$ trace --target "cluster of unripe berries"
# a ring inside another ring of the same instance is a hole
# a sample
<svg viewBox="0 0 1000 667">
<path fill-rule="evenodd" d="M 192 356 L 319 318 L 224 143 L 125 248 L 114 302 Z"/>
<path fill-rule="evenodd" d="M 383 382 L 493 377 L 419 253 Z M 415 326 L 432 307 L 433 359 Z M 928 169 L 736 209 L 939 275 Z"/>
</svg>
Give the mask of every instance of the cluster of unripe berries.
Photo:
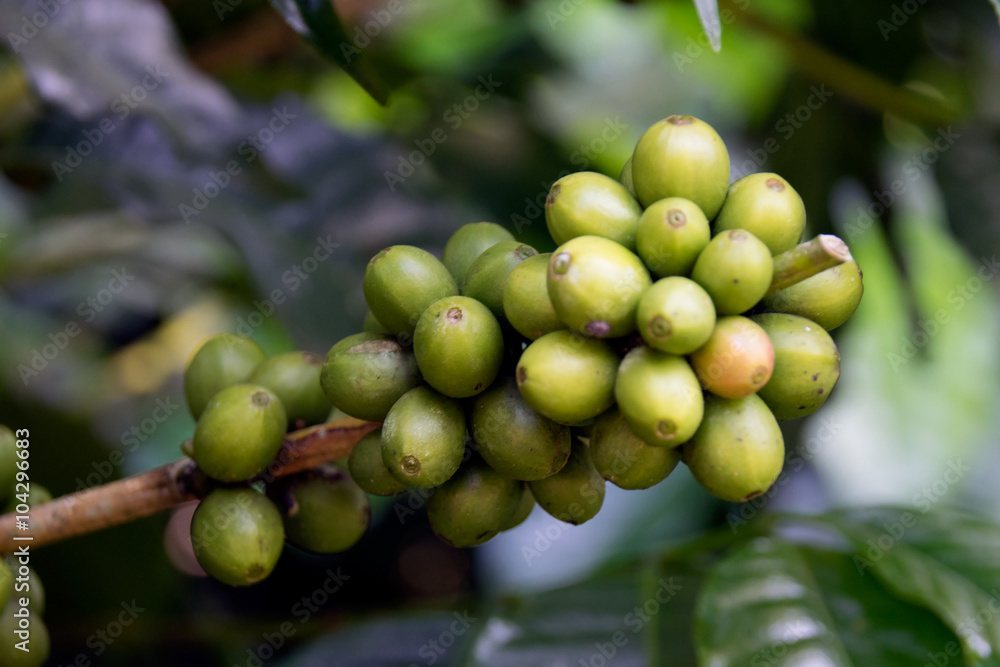
<svg viewBox="0 0 1000 667">
<path fill-rule="evenodd" d="M 646 130 L 618 180 L 590 172 L 571 174 L 553 184 L 546 203 L 546 221 L 557 250 L 541 255 L 495 223 L 468 223 L 451 236 L 440 259 L 414 246 L 391 246 L 373 256 L 364 275 L 364 293 L 369 309 L 362 332 L 335 343 L 323 361 L 296 353 L 268 359 L 251 342 L 233 337 L 214 338 L 193 357 L 185 378 L 189 402 L 198 420 L 192 456 L 209 477 L 244 485 L 212 492 L 195 514 L 192 531 L 196 553 L 208 573 L 232 584 L 251 583 L 267 574 L 280 553 L 280 541 L 265 555 L 248 536 L 264 530 L 287 533 L 289 541 L 317 552 L 342 550 L 359 538 L 368 522 L 367 494 L 387 496 L 426 488 L 428 517 L 435 534 L 454 546 L 475 546 L 524 521 L 536 503 L 556 518 L 578 525 L 592 518 L 603 504 L 605 480 L 625 489 L 644 489 L 665 479 L 681 460 L 708 491 L 725 500 L 743 501 L 767 491 L 782 469 L 785 448 L 777 421 L 809 415 L 824 403 L 840 374 L 839 353 L 827 331 L 841 325 L 856 309 L 862 290 L 860 269 L 846 251 L 841 263 L 784 286 L 774 267 L 795 266 L 805 225 L 805 207 L 795 190 L 776 174 L 754 174 L 729 183 L 729 157 L 714 129 L 690 116 L 670 116 Z M 332 466 L 274 484 L 269 499 L 246 485 L 274 458 L 288 425 L 322 420 L 331 403 L 340 413 L 382 424 L 357 443 L 344 470 Z M 241 511 L 215 509 L 232 506 L 238 496 L 247 506 Z M 222 550 L 212 545 L 220 540 L 236 535 Z"/>
<path fill-rule="evenodd" d="M 50 653 L 50 641 L 47 629 L 42 619 L 45 603 L 45 592 L 38 574 L 16 554 L 0 560 L 0 648 L 0 665 L 7 667 L 36 667 L 44 663 Z M 28 438 L 21 438 L 7 426 L 0 425 L 0 514 L 15 512 L 19 515 L 27 515 L 29 509 L 51 500 L 52 496 L 44 486 L 29 480 Z M 30 546 L 30 542 L 13 542 L 14 548 L 24 545 Z"/>
</svg>

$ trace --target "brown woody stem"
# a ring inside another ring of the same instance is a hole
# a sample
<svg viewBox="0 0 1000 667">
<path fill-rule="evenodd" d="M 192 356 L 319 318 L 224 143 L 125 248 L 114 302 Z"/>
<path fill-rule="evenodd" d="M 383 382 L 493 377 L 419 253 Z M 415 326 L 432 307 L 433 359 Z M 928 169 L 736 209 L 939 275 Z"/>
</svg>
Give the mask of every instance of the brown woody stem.
<svg viewBox="0 0 1000 667">
<path fill-rule="evenodd" d="M 774 257 L 774 264 L 772 282 L 766 294 L 768 296 L 830 268 L 852 259 L 848 246 L 838 237 L 824 234 L 816 237 Z"/>
<path fill-rule="evenodd" d="M 28 514 L 28 530 L 19 530 L 14 512 L 0 516 L 0 553 L 10 553 L 22 545 L 37 547 L 122 524 L 151 515 L 205 495 L 214 485 L 198 469 L 190 458 L 185 457 L 174 462 L 133 476 L 60 497 L 31 509 Z M 266 480 L 293 474 L 348 455 L 361 437 L 378 427 L 379 423 L 344 418 L 325 424 L 288 433 L 278 455 L 261 476 Z"/>
</svg>

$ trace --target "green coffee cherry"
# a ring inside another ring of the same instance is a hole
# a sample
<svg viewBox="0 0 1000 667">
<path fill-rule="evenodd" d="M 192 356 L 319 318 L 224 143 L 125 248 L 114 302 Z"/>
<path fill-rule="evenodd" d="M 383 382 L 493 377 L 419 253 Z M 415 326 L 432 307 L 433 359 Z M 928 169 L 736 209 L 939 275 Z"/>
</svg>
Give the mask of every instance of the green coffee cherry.
<svg viewBox="0 0 1000 667">
<path fill-rule="evenodd" d="M 591 429 L 590 436 L 590 448 L 591 458 L 597 471 L 608 481 L 623 489 L 644 489 L 659 483 L 673 471 L 680 459 L 680 449 L 648 445 L 633 433 L 619 410 L 613 408 L 599 417 Z"/>
<path fill-rule="evenodd" d="M 386 467 L 382 457 L 382 430 L 379 428 L 363 436 L 354 447 L 348 459 L 348 465 L 351 476 L 354 480 L 365 492 L 379 496 L 392 496 L 404 492 L 408 487 L 391 475 Z"/>
<path fill-rule="evenodd" d="M 524 523 L 530 515 L 536 504 L 534 497 L 527 485 L 522 483 L 521 485 L 521 495 L 517 510 L 504 524 L 501 528 L 501 531 L 511 530 Z"/>
<path fill-rule="evenodd" d="M 371 311 L 367 309 L 364 317 L 362 331 L 367 332 L 383 334 L 390 334 L 389 330 L 379 322 L 371 312 Z"/>
<path fill-rule="evenodd" d="M 266 354 L 254 341 L 232 334 L 225 333 L 212 336 L 205 340 L 192 356 L 187 365 L 184 376 L 184 390 L 187 403 L 192 416 L 197 420 L 212 397 L 221 390 L 231 385 L 246 382 L 257 366 L 266 359 Z"/>
<path fill-rule="evenodd" d="M 550 298 L 557 314 L 568 327 L 586 335 L 597 338 L 620 337 L 635 330 L 636 309 L 641 295 L 651 284 L 649 273 L 639 258 L 621 245 L 605 238 L 594 236 L 579 236 L 563 244 L 554 252 L 549 264 L 547 285 Z"/>
<path fill-rule="evenodd" d="M 421 382 L 417 361 L 411 349 L 405 348 L 391 336 L 371 333 L 362 333 L 349 336 L 333 346 L 327 354 L 327 361 L 320 373 L 320 384 L 328 400 L 345 413 L 356 418 L 377 421 L 383 420 L 391 407 L 401 396 Z"/>
<path fill-rule="evenodd" d="M 442 262 L 451 274 L 458 286 L 462 286 L 472 264 L 484 251 L 500 242 L 511 242 L 515 240 L 512 234 L 500 225 L 489 222 L 477 222 L 464 225 L 454 232 L 445 245 L 442 256 Z"/>
<path fill-rule="evenodd" d="M 523 352 L 516 369 L 516 378 L 519 391 L 529 406 L 544 416 L 558 423 L 573 425 L 596 417 L 614 403 L 614 384 L 619 360 L 612 349 L 602 341 L 583 337 L 573 332 L 562 330 L 547 334 L 532 342 Z"/>
<path fill-rule="evenodd" d="M 640 138 L 632 158 L 632 179 L 639 201 L 647 207 L 659 200 L 669 197 L 685 197 L 699 206 L 708 218 L 714 218 L 721 208 L 726 195 L 730 172 L 729 156 L 723 141 L 711 126 L 692 116 L 673 115 L 654 124 Z"/>
<path fill-rule="evenodd" d="M 642 210 L 634 197 L 625 186 L 611 178 L 594 172 L 576 172 L 561 178 L 552 185 L 545 204 L 545 212 L 548 229 L 556 244 L 561 245 L 576 237 L 590 235 L 610 239 L 631 250 L 635 250 L 635 233 Z"/>
<path fill-rule="evenodd" d="M 382 250 L 371 259 L 364 274 L 363 287 L 366 301 L 374 317 L 393 334 L 412 334 L 424 309 L 438 299 L 458 294 L 458 288 L 451 274 L 439 260 L 425 250 L 411 246 L 397 245 Z"/>
<path fill-rule="evenodd" d="M 686 278 L 675 276 L 662 279 L 653 284 L 641 297 L 637 312 L 637 321 L 640 334 L 649 345 L 658 350 L 679 355 L 688 354 L 703 345 L 711 336 L 716 320 L 715 306 L 707 292 L 695 282 Z"/>
<path fill-rule="evenodd" d="M 248 382 L 266 387 L 279 397 L 290 424 L 300 423 L 310 425 L 322 423 L 330 410 L 330 402 L 324 393 L 320 383 L 320 375 L 325 359 L 321 356 L 306 352 L 288 352 L 271 357 L 262 362 L 250 377 Z"/>
<path fill-rule="evenodd" d="M 491 467 L 509 478 L 528 481 L 542 479 L 558 472 L 565 464 L 570 454 L 571 444 L 570 429 L 544 417 L 530 407 L 519 392 L 513 379 L 503 379 L 474 399 L 470 412 L 470 432 L 481 456 Z"/>
<path fill-rule="evenodd" d="M 854 259 L 826 270 L 776 293 L 766 298 L 764 302 L 767 307 L 776 311 L 801 316 L 817 323 L 829 332 L 835 329 L 847 321 L 856 310 L 863 294 L 862 270 Z"/>
<path fill-rule="evenodd" d="M 632 196 L 632 197 L 637 199 L 632 178 L 632 155 L 625 162 L 618 181 L 625 187 Z"/>
<path fill-rule="evenodd" d="M 642 346 L 631 350 L 621 362 L 615 386 L 615 396 L 619 407 L 633 433 L 650 446 L 674 447 L 687 441 L 695 432 L 702 419 L 704 404 L 701 388 L 693 371 L 683 358 Z"/>
<path fill-rule="evenodd" d="M 761 390 L 771 378 L 775 363 L 775 351 L 765 330 L 753 321 L 741 316 L 727 316 L 719 319 L 708 341 L 690 356 L 690 363 L 703 387 L 716 395 L 732 399 L 740 398 Z"/>
<path fill-rule="evenodd" d="M 462 548 L 480 545 L 491 539 L 513 520 L 519 508 L 522 496 L 520 483 L 503 476 L 482 462 L 474 460 L 466 464 L 452 477 L 433 492 L 427 503 L 427 512 L 431 527 L 437 536 L 450 545 Z"/>
<path fill-rule="evenodd" d="M 773 263 L 770 251 L 765 244 L 744 229 L 723 231 L 714 237 L 698 258 L 693 269 L 691 277 L 704 288 L 712 298 L 718 313 L 722 315 L 737 314 L 747 311 L 763 298 L 771 282 L 773 271 Z"/>
<path fill-rule="evenodd" d="M 408 487 L 429 488 L 440 485 L 450 478 L 459 467 L 464 455 L 466 425 L 462 409 L 459 403 L 426 387 L 417 387 L 404 394 L 392 407 L 385 419 L 382 429 L 382 452 L 383 460 L 390 474 Z"/>
<path fill-rule="evenodd" d="M 685 276 L 690 274 L 698 257 L 711 240 L 710 224 L 702 211 L 693 201 L 679 197 L 671 197 L 653 203 L 643 212 L 638 225 L 636 241 L 637 252 L 653 274 L 660 277 L 679 275 Z"/>
<path fill-rule="evenodd" d="M 478 300 L 488 307 L 498 320 L 503 321 L 504 317 L 503 306 L 503 291 L 509 276 L 515 267 L 528 258 L 538 254 L 534 248 L 514 241 L 505 241 L 496 244 L 484 251 L 470 266 L 463 285 L 462 294 Z"/>
<path fill-rule="evenodd" d="M 285 497 L 289 505 L 284 518 L 284 527 L 288 541 L 295 546 L 317 553 L 335 553 L 347 550 L 360 540 L 369 525 L 371 510 L 367 495 L 343 470 L 331 465 L 325 465 L 296 476 L 285 488 Z"/>
<path fill-rule="evenodd" d="M 10 568 L 4 560 L 0 558 L 0 609 L 5 607 L 14 590 L 14 576 Z"/>
<path fill-rule="evenodd" d="M 730 184 L 727 196 L 715 222 L 716 232 L 734 229 L 745 229 L 767 245 L 772 255 L 776 255 L 792 248 L 799 242 L 805 227 L 806 213 L 801 197 L 783 178 L 773 173 L 759 173 L 743 177 Z"/>
<path fill-rule="evenodd" d="M 0 424 L 0 501 L 13 494 L 18 469 L 16 464 L 18 459 L 17 454 L 16 439 L 14 432 L 6 426 Z"/>
<path fill-rule="evenodd" d="M 48 630 L 39 613 L 29 609 L 28 617 L 24 618 L 18 618 L 13 614 L 20 609 L 17 605 L 10 604 L 5 607 L 0 615 L 0 665 L 7 667 L 38 667 L 44 664 L 49 656 L 51 648 Z M 17 648 L 16 644 L 22 640 L 14 633 L 21 628 L 20 622 L 26 622 L 30 630 L 30 651 L 25 651 Z"/>
<path fill-rule="evenodd" d="M 414 351 L 418 366 L 426 382 L 439 392 L 449 397 L 462 398 L 473 396 L 486 389 L 497 376 L 503 358 L 504 342 L 500 325 L 488 308 L 478 301 L 469 297 L 453 296 L 436 301 L 427 308 L 419 320 L 414 336 Z"/>
<path fill-rule="evenodd" d="M 274 393 L 259 385 L 240 384 L 223 389 L 209 402 L 196 426 L 193 441 L 193 458 L 204 473 L 215 479 L 229 482 L 246 480 L 261 472 L 277 454 L 282 444 L 287 424 L 287 416 L 280 400 Z"/>
<path fill-rule="evenodd" d="M 504 287 L 502 298 L 504 313 L 510 324 L 521 334 L 527 338 L 534 340 L 547 333 L 566 327 L 556 313 L 548 293 L 547 282 L 547 273 L 551 252 L 530 257 L 519 264 L 512 270 Z"/>
<path fill-rule="evenodd" d="M 582 524 L 595 516 L 602 506 L 605 494 L 605 480 L 596 469 L 591 459 L 588 446 L 580 440 L 574 443 L 570 459 L 559 473 L 542 480 L 529 482 L 528 486 L 536 501 L 545 511 L 555 518 L 574 525 Z"/>
<path fill-rule="evenodd" d="M 776 313 L 755 315 L 753 319 L 766 332 L 774 348 L 774 371 L 770 380 L 758 393 L 777 419 L 792 419 L 810 415 L 825 403 L 840 376 L 840 355 L 834 342 L 827 332 L 817 324 L 799 316 Z"/>
<path fill-rule="evenodd" d="M 268 498 L 251 488 L 220 488 L 213 491 L 199 504 L 192 518 L 191 533 L 195 556 L 203 569 L 212 577 L 231 586 L 248 586 L 265 579 L 273 570 L 280 556 L 284 540 L 284 531 L 280 512 Z"/>
<path fill-rule="evenodd" d="M 684 447 L 683 459 L 700 485 L 717 497 L 733 502 L 744 502 L 764 493 L 776 480 L 783 466 L 784 448 L 781 431 L 772 413 L 757 395 L 753 394 L 740 399 L 728 399 L 710 396 L 706 403 L 704 420 L 694 438 Z"/>
</svg>

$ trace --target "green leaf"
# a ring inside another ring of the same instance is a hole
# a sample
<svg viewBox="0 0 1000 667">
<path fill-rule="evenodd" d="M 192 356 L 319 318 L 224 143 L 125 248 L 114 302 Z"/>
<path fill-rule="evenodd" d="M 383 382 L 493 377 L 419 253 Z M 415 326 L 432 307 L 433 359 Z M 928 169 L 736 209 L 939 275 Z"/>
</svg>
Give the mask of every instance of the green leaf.
<svg viewBox="0 0 1000 667">
<path fill-rule="evenodd" d="M 721 33 L 722 29 L 717 0 L 694 0 L 695 5 L 702 25 L 710 44 L 715 52 L 719 52 L 721 48 Z"/>
<path fill-rule="evenodd" d="M 388 92 L 387 87 L 371 62 L 363 51 L 357 47 L 348 35 L 331 0 L 271 0 L 271 4 L 291 27 L 308 41 L 324 56 L 340 66 L 380 104 L 386 103 Z"/>
<path fill-rule="evenodd" d="M 962 529 L 949 530 L 942 524 L 938 524 L 935 539 L 926 534 L 922 542 L 910 542 L 907 538 L 909 531 L 917 526 L 923 518 L 918 510 L 903 510 L 880 517 L 885 519 L 877 527 L 866 523 L 834 519 L 835 523 L 857 551 L 854 561 L 862 575 L 870 572 L 896 596 L 933 611 L 959 638 L 968 665 L 1000 666 L 1000 596 L 988 591 L 964 572 L 963 562 L 953 557 L 945 559 L 939 548 L 945 542 L 945 551 L 955 552 L 949 543 L 954 541 Z"/>
<path fill-rule="evenodd" d="M 715 667 L 740 667 L 764 665 L 820 665 L 832 667 L 850 667 L 852 663 L 845 647 L 834 631 L 833 620 L 807 562 L 798 548 L 786 542 L 769 538 L 760 538 L 738 548 L 717 564 L 707 577 L 698 601 L 695 637 L 700 664 Z"/>
</svg>

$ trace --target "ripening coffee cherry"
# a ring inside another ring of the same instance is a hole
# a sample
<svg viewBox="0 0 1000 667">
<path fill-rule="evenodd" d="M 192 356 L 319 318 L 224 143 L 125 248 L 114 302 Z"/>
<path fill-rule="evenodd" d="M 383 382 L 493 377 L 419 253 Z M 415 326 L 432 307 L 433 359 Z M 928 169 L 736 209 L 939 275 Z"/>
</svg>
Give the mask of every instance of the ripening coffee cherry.
<svg viewBox="0 0 1000 667">
<path fill-rule="evenodd" d="M 556 244 L 561 245 L 576 237 L 590 235 L 606 238 L 634 251 L 636 230 L 642 210 L 638 203 L 625 186 L 611 178 L 595 172 L 576 172 L 563 177 L 552 185 L 545 203 L 545 215 L 549 232 Z"/>
<path fill-rule="evenodd" d="M 632 197 L 637 199 L 632 178 L 632 156 L 629 157 L 624 164 L 618 181 L 625 187 L 632 196 Z"/>
<path fill-rule="evenodd" d="M 466 426 L 462 406 L 455 400 L 444 396 L 427 387 L 420 386 L 403 395 L 389 411 L 382 426 L 382 454 L 384 463 L 392 476 L 409 487 L 430 488 L 442 484 L 455 473 L 463 459 L 465 448 Z"/>
<path fill-rule="evenodd" d="M 320 383 L 320 373 L 325 360 L 322 356 L 306 352 L 296 351 L 276 355 L 261 362 L 250 377 L 248 383 L 264 386 L 278 396 L 285 410 L 290 424 L 302 423 L 306 425 L 312 425 L 324 422 L 330 410 L 330 402 L 325 395 Z"/>
<path fill-rule="evenodd" d="M 0 424 L 0 502 L 14 493 L 14 486 L 18 469 L 16 465 L 18 461 L 16 443 L 17 438 L 12 430 L 6 426 Z"/>
<path fill-rule="evenodd" d="M 623 489 L 645 489 L 662 481 L 673 471 L 680 459 L 680 449 L 648 445 L 633 433 L 619 410 L 613 408 L 597 418 L 590 432 L 590 448 L 591 458 L 597 471 L 608 481 Z"/>
<path fill-rule="evenodd" d="M 641 296 L 637 312 L 637 322 L 640 334 L 649 345 L 658 350 L 679 355 L 687 354 L 702 346 L 711 336 L 716 320 L 715 306 L 707 292 L 695 282 L 684 277 L 674 276 L 658 280 Z"/>
<path fill-rule="evenodd" d="M 499 321 L 504 321 L 503 300 L 503 291 L 509 276 L 515 267 L 527 259 L 538 254 L 536 250 L 530 246 L 513 241 L 505 241 L 496 244 L 484 251 L 472 264 L 469 269 L 462 287 L 462 295 L 476 299 L 487 306 Z"/>
<path fill-rule="evenodd" d="M 739 314 L 750 309 L 763 298 L 771 282 L 773 271 L 773 262 L 770 251 L 765 244 L 744 229 L 723 231 L 715 236 L 697 259 L 691 275 L 692 279 L 703 287 L 712 298 L 719 315 Z"/>
<path fill-rule="evenodd" d="M 779 420 L 802 417 L 813 413 L 825 403 L 840 376 L 840 355 L 834 342 L 828 333 L 816 323 L 798 316 L 778 313 L 767 313 L 754 316 L 753 320 L 766 332 L 774 347 L 774 371 L 769 382 L 759 391 L 759 395 Z"/>
<path fill-rule="evenodd" d="M 649 273 L 639 257 L 614 241 L 596 236 L 579 236 L 558 247 L 550 260 L 547 282 L 548 292 L 556 312 L 562 321 L 570 328 L 585 335 L 597 338 L 620 337 L 635 330 L 636 309 L 641 295 L 651 284 Z"/>
<path fill-rule="evenodd" d="M 528 486 L 538 504 L 549 514 L 555 518 L 574 525 L 582 524 L 596 516 L 602 506 L 605 494 L 605 480 L 596 469 L 591 459 L 588 446 L 580 440 L 574 443 L 570 458 L 559 473 L 541 480 L 529 482 Z"/>
<path fill-rule="evenodd" d="M 0 665 L 7 667 L 39 667 L 45 663 L 49 656 L 51 648 L 50 637 L 46 626 L 41 617 L 40 613 L 29 609 L 27 616 L 19 618 L 14 615 L 21 609 L 18 605 L 10 604 L 5 607 L 0 615 Z M 24 630 L 22 623 L 27 625 L 30 632 L 30 642 L 28 651 L 18 649 L 17 644 L 23 640 L 15 632 Z"/>
<path fill-rule="evenodd" d="M 284 487 L 285 496 L 288 506 L 284 519 L 285 534 L 291 544 L 312 552 L 325 554 L 345 551 L 359 541 L 369 525 L 371 510 L 367 495 L 343 470 L 332 465 L 325 465 L 299 474 Z"/>
<path fill-rule="evenodd" d="M 745 229 L 767 245 L 773 256 L 793 248 L 799 241 L 805 228 L 806 212 L 801 197 L 783 178 L 773 173 L 758 173 L 743 177 L 730 184 L 727 196 L 715 222 L 715 232 L 734 229 Z"/>
<path fill-rule="evenodd" d="M 263 471 L 277 454 L 282 444 L 287 424 L 287 416 L 280 400 L 274 393 L 259 385 L 241 384 L 225 388 L 214 396 L 205 409 L 196 426 L 193 441 L 193 458 L 203 472 L 214 479 L 227 482 L 244 481 Z"/>
<path fill-rule="evenodd" d="M 721 208 L 726 195 L 730 172 L 729 156 L 723 141 L 711 126 L 692 116 L 674 115 L 653 124 L 640 138 L 632 158 L 632 179 L 639 201 L 647 207 L 659 200 L 671 197 L 683 197 L 696 203 L 709 219 L 714 218 Z"/>
<path fill-rule="evenodd" d="M 232 334 L 225 333 L 212 336 L 202 342 L 189 361 L 184 374 L 184 392 L 189 409 L 195 420 L 199 419 L 203 410 L 213 396 L 221 390 L 231 385 L 246 382 L 257 366 L 266 359 L 266 354 L 253 340 Z"/>
<path fill-rule="evenodd" d="M 473 459 L 459 469 L 457 473 L 433 491 L 427 502 L 427 514 L 432 529 L 439 538 L 452 546 L 462 548 L 480 545 L 491 539 L 512 521 L 520 507 L 522 498 L 521 483 L 506 477 L 495 471 L 483 462 Z"/>
<path fill-rule="evenodd" d="M 511 530 L 524 523 L 530 515 L 536 504 L 535 499 L 526 483 L 520 484 L 522 490 L 520 500 L 517 508 L 515 512 L 504 524 L 501 528 L 501 531 Z"/>
<path fill-rule="evenodd" d="M 498 321 L 486 306 L 471 297 L 451 296 L 434 302 L 421 315 L 414 334 L 414 351 L 417 363 L 424 380 L 439 392 L 449 397 L 464 398 L 476 395 L 491 385 L 498 373 L 503 359 L 504 345 L 503 335 Z"/>
<path fill-rule="evenodd" d="M 361 333 L 344 338 L 332 347 L 327 354 L 327 360 L 320 373 L 320 385 L 329 401 L 345 413 L 356 418 L 374 421 L 382 421 L 391 407 L 403 394 L 420 384 L 421 378 L 417 362 L 412 350 L 404 347 L 391 336 L 372 333 Z"/>
<path fill-rule="evenodd" d="M 517 265 L 510 273 L 504 288 L 502 297 L 504 313 L 511 326 L 528 339 L 534 340 L 547 333 L 565 328 L 565 325 L 556 313 L 548 293 L 547 282 L 548 264 L 551 258 L 551 252 L 530 257 Z"/>
<path fill-rule="evenodd" d="M 541 337 L 530 344 L 523 352 L 517 366 L 515 375 L 519 391 L 529 406 L 542 415 L 558 423 L 573 425 L 594 418 L 614 403 L 614 385 L 619 359 L 612 349 L 603 341 L 585 337 L 567 330 L 560 330 Z"/>
<path fill-rule="evenodd" d="M 733 502 L 744 502 L 764 493 L 775 481 L 783 468 L 784 448 L 781 431 L 772 413 L 758 395 L 752 394 L 740 399 L 728 399 L 710 396 L 706 402 L 704 419 L 696 435 L 683 449 L 683 459 L 700 485 L 717 497 Z"/>
<path fill-rule="evenodd" d="M 252 488 L 220 488 L 213 491 L 199 504 L 192 518 L 191 535 L 195 555 L 202 568 L 212 577 L 231 586 L 248 586 L 265 579 L 273 570 L 280 556 L 284 540 L 284 531 L 280 512 L 268 498 Z"/>
<path fill-rule="evenodd" d="M 690 274 L 698 257 L 711 240 L 710 224 L 702 211 L 694 202 L 680 197 L 672 197 L 655 202 L 644 211 L 639 222 L 636 240 L 637 252 L 653 274 L 659 277 L 675 276 L 686 276 Z"/>
<path fill-rule="evenodd" d="M 690 363 L 703 387 L 716 395 L 732 399 L 739 398 L 757 392 L 768 383 L 775 365 L 775 352 L 770 339 L 764 329 L 753 321 L 741 316 L 728 316 L 719 318 L 708 342 L 690 355 Z"/>
<path fill-rule="evenodd" d="M 500 379 L 488 390 L 475 398 L 471 406 L 469 429 L 480 455 L 491 467 L 509 478 L 528 481 L 542 479 L 558 472 L 565 464 L 571 449 L 570 429 L 542 416 L 528 405 L 512 379 Z"/>
<path fill-rule="evenodd" d="M 702 419 L 704 404 L 701 388 L 693 371 L 683 358 L 642 346 L 630 351 L 621 362 L 615 386 L 615 396 L 619 407 L 634 434 L 651 446 L 674 447 L 687 441 L 695 432 Z"/>
<path fill-rule="evenodd" d="M 835 329 L 848 320 L 857 309 L 863 294 L 862 270 L 854 259 L 825 270 L 809 278 L 784 289 L 766 298 L 764 302 L 767 307 L 776 311 L 800 316 L 815 322 L 828 331 Z"/>
<path fill-rule="evenodd" d="M 412 334 L 424 309 L 438 299 L 458 294 L 458 288 L 451 274 L 439 260 L 425 250 L 408 245 L 397 245 L 382 250 L 371 259 L 364 274 L 363 285 L 365 299 L 374 317 L 394 335 Z"/>
<path fill-rule="evenodd" d="M 500 242 L 511 242 L 515 240 L 512 234 L 502 226 L 491 222 L 477 222 L 463 225 L 453 233 L 445 245 L 442 256 L 442 262 L 449 271 L 460 288 L 463 284 L 469 269 L 473 263 L 484 251 Z"/>
<path fill-rule="evenodd" d="M 382 457 L 382 430 L 379 428 L 367 434 L 360 439 L 351 452 L 348 461 L 348 465 L 351 476 L 358 485 L 367 493 L 379 496 L 392 496 L 404 492 L 408 487 L 391 475 L 386 467 Z"/>
</svg>

